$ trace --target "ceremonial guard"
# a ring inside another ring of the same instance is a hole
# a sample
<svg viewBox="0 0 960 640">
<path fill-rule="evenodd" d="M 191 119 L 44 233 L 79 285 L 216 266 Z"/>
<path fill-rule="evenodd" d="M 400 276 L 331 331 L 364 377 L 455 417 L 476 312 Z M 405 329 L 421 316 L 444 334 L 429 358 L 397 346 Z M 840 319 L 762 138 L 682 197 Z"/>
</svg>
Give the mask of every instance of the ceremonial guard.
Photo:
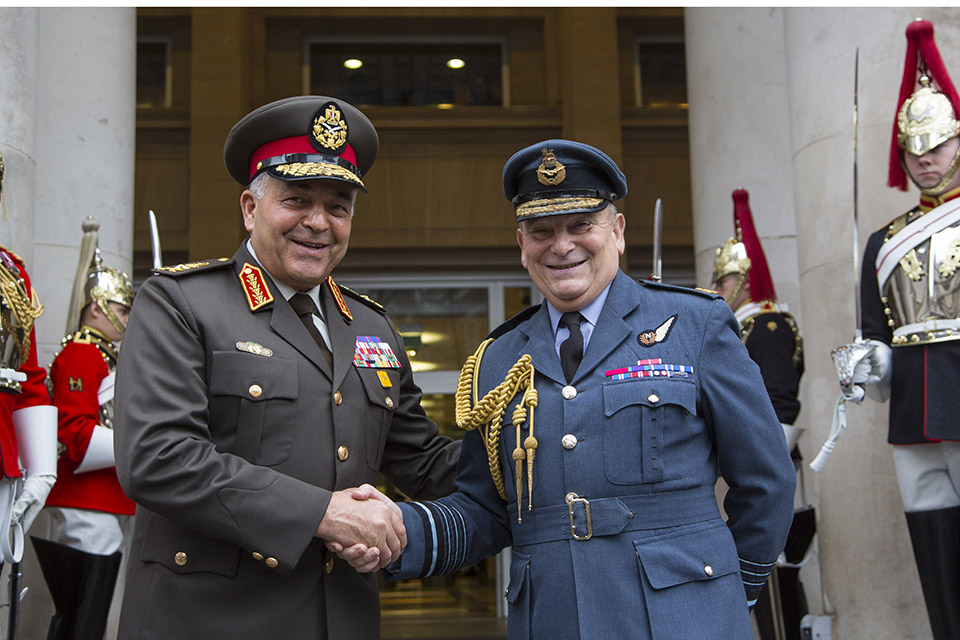
<svg viewBox="0 0 960 640">
<path fill-rule="evenodd" d="M 931 626 L 936 640 L 960 639 L 960 421 L 960 399 L 955 382 L 960 368 L 960 190 L 960 121 L 960 100 L 935 44 L 932 23 L 917 19 L 906 28 L 907 54 L 891 145 L 889 186 L 907 190 L 907 175 L 920 191 L 920 204 L 872 233 L 863 257 L 861 285 L 862 335 L 870 346 L 853 381 L 864 385 L 868 396 L 890 400 L 888 442 L 894 446 L 893 458 Z"/>
<path fill-rule="evenodd" d="M 750 361 L 730 307 L 713 293 L 632 279 L 618 269 L 624 246 L 624 217 L 613 204 L 627 194 L 626 178 L 611 158 L 592 146 L 568 140 L 548 140 L 519 151 L 507 161 L 503 173 L 504 193 L 515 209 L 522 263 L 546 299 L 496 329 L 464 366 L 456 398 L 458 424 L 466 429 L 456 494 L 436 501 L 401 504 L 409 542 L 403 556 L 387 570 L 397 579 L 452 572 L 513 545 L 507 598 L 509 638 L 618 638 L 669 640 L 753 639 L 749 611 L 783 547 L 793 510 L 794 474 L 777 417 L 764 391 L 758 367 Z M 721 469 L 731 488 L 725 502 L 728 522 L 721 518 L 713 488 Z"/>
<path fill-rule="evenodd" d="M 801 459 L 797 443 L 803 429 L 794 425 L 801 407 L 798 397 L 800 379 L 804 370 L 802 342 L 796 323 L 786 304 L 778 301 L 762 245 L 755 228 L 746 189 L 738 189 L 733 192 L 735 234 L 717 249 L 712 277 L 714 287 L 732 308 L 740 327 L 742 339 L 752 360 L 759 366 L 763 382 L 783 429 L 785 438 L 798 472 L 802 473 L 799 463 Z M 779 589 L 773 605 L 780 606 L 784 631 L 788 640 L 800 640 L 800 622 L 808 611 L 798 568 L 779 566 L 775 572 Z M 769 583 L 761 595 L 754 610 L 761 640 L 777 639 L 777 617 L 772 613 Z M 800 557 L 787 558 L 794 563 L 801 561 L 810 538 L 797 522 L 797 530 L 791 529 L 791 537 L 796 537 Z M 792 556 L 795 547 L 788 542 Z"/>
<path fill-rule="evenodd" d="M 138 504 L 120 623 L 121 639 L 202 638 L 206 640 L 245 638 L 326 639 L 379 637 L 379 601 L 376 575 L 359 573 L 328 551 L 323 542 L 360 543 L 379 554 L 375 566 L 395 558 L 404 544 L 402 521 L 397 506 L 376 500 L 356 501 L 350 490 L 377 481 L 378 471 L 407 496 L 436 497 L 452 491 L 460 443 L 439 435 L 437 426 L 425 416 L 400 334 L 379 304 L 336 283 L 330 274 L 347 251 L 357 192 L 367 190 L 363 178 L 375 161 L 379 145 L 376 130 L 363 113 L 340 99 L 302 95 L 266 104 L 241 119 L 228 134 L 223 157 L 230 175 L 245 187 L 239 199 L 243 222 L 250 235 L 231 257 L 160 268 L 140 287 L 124 337 L 117 373 L 115 437 L 118 476 L 126 493 Z"/>
<path fill-rule="evenodd" d="M 24 535 L 41 509 L 56 478 L 56 434 L 57 412 L 51 404 L 45 383 L 46 371 L 38 365 L 34 324 L 43 311 L 22 259 L 7 248 L 0 246 L 0 399 L 0 493 L 0 564 L 7 562 L 15 565 L 14 572 L 18 575 L 23 549 Z M 10 629 L 15 633 L 19 603 L 19 588 L 10 588 Z M 3 160 L 0 156 L 0 204 L 3 197 Z"/>
<path fill-rule="evenodd" d="M 123 492 L 116 475 L 113 441 L 114 388 L 119 342 L 123 335 L 134 296 L 129 276 L 102 263 L 97 241 L 98 222 L 92 218 L 85 219 L 78 269 L 68 311 L 68 332 L 49 370 L 49 383 L 54 403 L 59 412 L 59 443 L 58 480 L 45 503 L 52 522 L 50 541 L 33 537 L 34 546 L 56 608 L 48 639 L 100 640 L 104 634 L 121 558 L 129 542 L 135 505 Z"/>
</svg>

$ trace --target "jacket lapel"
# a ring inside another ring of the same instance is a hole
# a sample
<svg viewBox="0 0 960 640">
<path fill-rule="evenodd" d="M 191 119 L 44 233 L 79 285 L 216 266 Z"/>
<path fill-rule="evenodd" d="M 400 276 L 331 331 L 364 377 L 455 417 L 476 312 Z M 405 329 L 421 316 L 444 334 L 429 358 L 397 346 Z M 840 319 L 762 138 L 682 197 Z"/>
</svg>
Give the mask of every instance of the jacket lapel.
<svg viewBox="0 0 960 640">
<path fill-rule="evenodd" d="M 331 342 L 336 347 L 332 349 L 334 366 L 332 379 L 335 387 L 339 387 L 351 367 L 356 347 L 356 333 L 353 327 L 341 313 L 329 289 L 328 283 L 324 282 L 320 288 L 320 295 L 323 312 Z"/>
<path fill-rule="evenodd" d="M 527 343 L 520 345 L 518 357 L 528 352 L 532 357 L 536 354 L 543 354 L 543 356 L 534 359 L 533 364 L 536 371 L 562 384 L 566 384 L 560 361 L 555 348 L 553 330 L 551 326 L 548 308 L 545 301 L 536 313 L 525 323 L 521 326 L 521 330 L 527 339 Z"/>
<path fill-rule="evenodd" d="M 283 297 L 276 285 L 267 272 L 261 268 L 263 280 L 274 298 L 272 302 L 260 307 L 250 313 L 270 313 L 269 325 L 276 334 L 295 348 L 322 371 L 327 376 L 332 378 L 332 372 L 319 347 L 303 325 L 300 319 Z M 244 264 L 259 265 L 246 249 L 246 242 L 243 242 L 234 257 L 234 266 L 238 276 L 238 285 L 243 286 L 239 281 L 239 276 Z"/>
<path fill-rule="evenodd" d="M 574 378 L 575 383 L 587 375 L 633 334 L 633 329 L 625 320 L 639 305 L 639 288 L 628 275 L 619 271 L 612 284 L 599 318 L 589 341 L 582 361 Z"/>
</svg>

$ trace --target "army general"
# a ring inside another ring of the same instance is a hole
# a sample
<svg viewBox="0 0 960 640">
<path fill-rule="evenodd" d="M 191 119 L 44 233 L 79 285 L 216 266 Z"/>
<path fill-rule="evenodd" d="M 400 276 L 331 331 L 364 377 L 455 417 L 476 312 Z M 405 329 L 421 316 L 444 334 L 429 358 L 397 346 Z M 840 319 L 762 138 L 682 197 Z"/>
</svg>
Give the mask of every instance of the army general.
<svg viewBox="0 0 960 640">
<path fill-rule="evenodd" d="M 437 497 L 451 491 L 460 444 L 442 436 L 424 414 L 400 336 L 380 306 L 336 284 L 330 275 L 347 250 L 356 196 L 379 150 L 376 130 L 361 112 L 341 100 L 307 95 L 267 104 L 244 117 L 228 134 L 223 157 L 231 176 L 246 187 L 239 201 L 249 237 L 232 257 L 162 268 L 142 285 L 131 312 L 118 364 L 115 431 L 117 471 L 124 490 L 138 505 L 120 626 L 120 638 L 311 638 L 378 638 L 379 604 L 375 575 L 359 573 L 325 549 L 323 540 L 366 545 L 383 565 L 396 557 L 406 541 L 398 509 L 380 500 L 355 501 L 348 490 L 375 481 L 379 470 L 408 496 Z"/>
</svg>

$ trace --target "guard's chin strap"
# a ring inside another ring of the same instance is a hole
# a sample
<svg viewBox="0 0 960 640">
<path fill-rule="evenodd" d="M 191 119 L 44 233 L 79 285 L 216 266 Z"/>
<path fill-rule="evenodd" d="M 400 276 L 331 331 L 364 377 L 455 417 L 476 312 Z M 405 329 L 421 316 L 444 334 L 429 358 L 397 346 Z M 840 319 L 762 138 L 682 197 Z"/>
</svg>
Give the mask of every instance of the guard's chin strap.
<svg viewBox="0 0 960 640">
<path fill-rule="evenodd" d="M 938 183 L 931 187 L 925 188 L 919 185 L 912 175 L 906 168 L 905 162 L 903 162 L 903 152 L 901 152 L 901 160 L 905 173 L 909 176 L 911 180 L 918 188 L 923 195 L 935 197 L 943 193 L 955 176 L 960 165 L 960 145 L 946 171 Z"/>
<path fill-rule="evenodd" d="M 112 308 L 110 306 L 108 301 L 98 299 L 97 304 L 111 324 L 118 332 L 121 338 L 125 331 L 125 326 L 120 322 Z"/>
<path fill-rule="evenodd" d="M 508 372 L 503 382 L 486 394 L 482 399 L 478 399 L 478 372 L 483 353 L 494 339 L 486 339 L 473 355 L 467 358 L 462 369 L 455 398 L 455 417 L 458 426 L 465 430 L 480 429 L 486 448 L 491 476 L 501 498 L 507 500 L 502 470 L 499 463 L 499 446 L 504 412 L 509 401 L 522 391 L 523 395 L 512 416 L 512 422 L 516 429 L 516 445 L 512 457 L 516 464 L 518 522 L 521 522 L 521 509 L 523 486 L 523 462 L 526 461 L 526 474 L 528 489 L 528 509 L 532 509 L 533 462 L 538 444 L 534 434 L 534 410 L 538 402 L 537 393 L 533 385 L 535 373 L 530 354 L 524 354 Z M 528 433 L 521 446 L 521 428 L 529 412 Z"/>
</svg>

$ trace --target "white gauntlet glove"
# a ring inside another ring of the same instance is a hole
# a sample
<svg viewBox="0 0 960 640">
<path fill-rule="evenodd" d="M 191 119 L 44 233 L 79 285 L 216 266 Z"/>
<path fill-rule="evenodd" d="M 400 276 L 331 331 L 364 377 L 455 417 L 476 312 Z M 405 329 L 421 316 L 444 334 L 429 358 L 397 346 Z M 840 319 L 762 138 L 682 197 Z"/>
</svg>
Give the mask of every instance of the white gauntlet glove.
<svg viewBox="0 0 960 640">
<path fill-rule="evenodd" d="M 22 492 L 15 502 L 11 512 L 11 523 L 19 523 L 25 534 L 42 507 L 56 479 L 57 457 L 56 453 L 57 433 L 57 407 L 44 405 L 25 408 L 13 412 L 13 418 L 21 461 L 25 471 L 25 479 Z"/>
</svg>

